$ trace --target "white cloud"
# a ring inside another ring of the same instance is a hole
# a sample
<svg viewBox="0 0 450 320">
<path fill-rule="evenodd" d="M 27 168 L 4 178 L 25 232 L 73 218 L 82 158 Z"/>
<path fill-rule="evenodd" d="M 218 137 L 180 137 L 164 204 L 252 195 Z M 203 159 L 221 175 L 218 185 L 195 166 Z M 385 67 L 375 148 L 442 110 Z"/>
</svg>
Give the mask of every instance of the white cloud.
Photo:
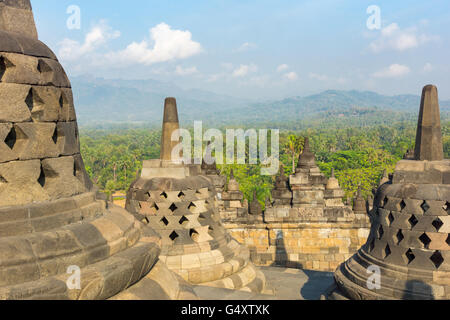
<svg viewBox="0 0 450 320">
<path fill-rule="evenodd" d="M 423 71 L 426 72 L 430 72 L 434 70 L 434 66 L 430 63 L 426 63 L 423 68 Z"/>
<path fill-rule="evenodd" d="M 232 77 L 243 77 L 247 75 L 252 72 L 256 72 L 258 69 L 256 65 L 252 64 L 248 65 L 242 65 L 233 71 L 232 75 L 234 76 Z"/>
<path fill-rule="evenodd" d="M 391 50 L 402 51 L 418 47 L 422 45 L 431 41 L 438 41 L 440 37 L 427 35 L 423 33 L 419 33 L 416 27 L 409 28 L 405 29 L 401 29 L 396 23 L 392 23 L 381 30 L 379 37 L 369 44 L 370 48 L 373 52 L 377 53 L 381 52 L 385 50 Z"/>
<path fill-rule="evenodd" d="M 76 60 L 85 55 L 93 52 L 100 47 L 105 44 L 108 40 L 115 39 L 120 37 L 120 32 L 112 29 L 105 20 L 101 20 L 98 24 L 93 27 L 86 35 L 83 44 L 71 39 L 66 38 L 60 43 L 59 56 L 62 60 L 67 60 L 69 61 Z"/>
<path fill-rule="evenodd" d="M 278 71 L 276 72 L 281 72 L 286 70 L 290 67 L 286 64 L 282 64 L 278 66 L 276 70 Z"/>
<path fill-rule="evenodd" d="M 101 47 L 106 45 L 108 41 L 116 38 L 120 36 L 120 31 L 115 31 L 102 20 L 99 24 L 93 27 L 86 36 L 83 44 L 71 39 L 64 39 L 60 45 L 59 55 L 62 60 L 75 61 L 85 60 L 84 66 L 90 67 L 93 66 L 122 67 L 134 64 L 149 65 L 188 58 L 202 52 L 202 48 L 200 43 L 193 41 L 191 32 L 179 30 L 175 30 L 165 23 L 161 23 L 150 29 L 150 39 L 139 42 L 131 42 L 125 49 L 117 51 L 111 51 L 104 53 L 107 49 Z M 195 70 L 191 69 L 186 71 L 191 73 Z M 180 68 L 179 72 L 184 72 Z"/>
<path fill-rule="evenodd" d="M 197 67 L 193 66 L 193 67 L 184 68 L 180 66 L 177 66 L 175 72 L 176 74 L 184 76 L 193 74 L 198 73 Z"/>
<path fill-rule="evenodd" d="M 119 60 L 138 63 L 141 64 L 146 65 L 180 59 L 184 59 L 200 53 L 202 50 L 200 43 L 193 41 L 191 32 L 171 29 L 171 27 L 165 23 L 161 23 L 150 30 L 150 35 L 152 42 L 146 40 L 129 44 L 125 50 L 115 53 L 108 54 L 107 57 L 112 60 Z"/>
<path fill-rule="evenodd" d="M 289 80 L 292 81 L 294 81 L 298 79 L 298 77 L 297 73 L 293 72 L 289 72 L 289 73 L 284 74 L 284 77 Z"/>
<path fill-rule="evenodd" d="M 238 48 L 233 51 L 235 52 L 243 52 L 256 47 L 256 45 L 252 43 L 248 42 L 243 43 L 239 48 Z"/>
<path fill-rule="evenodd" d="M 325 75 L 314 73 L 309 73 L 309 77 L 312 79 L 313 79 L 321 81 L 327 81 L 329 79 L 327 75 Z"/>
<path fill-rule="evenodd" d="M 393 64 L 387 68 L 384 69 L 374 73 L 372 77 L 379 78 L 395 78 L 404 76 L 410 73 L 411 69 L 407 66 L 398 64 Z"/>
</svg>

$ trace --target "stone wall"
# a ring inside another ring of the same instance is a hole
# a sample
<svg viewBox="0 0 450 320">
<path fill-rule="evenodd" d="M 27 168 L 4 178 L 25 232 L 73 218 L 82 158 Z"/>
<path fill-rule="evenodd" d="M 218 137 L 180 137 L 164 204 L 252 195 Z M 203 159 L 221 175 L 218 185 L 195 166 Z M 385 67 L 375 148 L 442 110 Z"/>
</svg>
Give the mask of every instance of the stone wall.
<svg viewBox="0 0 450 320">
<path fill-rule="evenodd" d="M 319 271 L 335 271 L 340 264 L 349 258 L 366 242 L 370 227 L 367 221 L 356 222 L 343 220 L 336 222 L 318 222 L 276 223 L 262 223 L 249 225 L 240 223 L 225 223 L 225 226 L 236 240 L 250 248 L 252 262 L 258 265 L 269 266 L 278 266 L 309 269 Z"/>
</svg>

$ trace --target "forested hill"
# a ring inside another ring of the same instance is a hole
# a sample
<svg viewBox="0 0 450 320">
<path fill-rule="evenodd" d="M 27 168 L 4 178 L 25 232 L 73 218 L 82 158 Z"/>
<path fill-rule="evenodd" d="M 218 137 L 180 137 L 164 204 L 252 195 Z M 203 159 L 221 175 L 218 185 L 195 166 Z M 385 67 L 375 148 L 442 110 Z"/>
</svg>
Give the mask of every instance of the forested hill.
<svg viewBox="0 0 450 320">
<path fill-rule="evenodd" d="M 87 125 L 123 123 L 140 123 L 159 126 L 162 119 L 162 109 L 164 98 L 171 95 L 177 98 L 181 121 L 191 126 L 193 120 L 203 120 L 208 126 L 235 125 L 264 125 L 298 129 L 313 126 L 329 125 L 330 121 L 337 126 L 386 124 L 405 120 L 412 121 L 416 120 L 421 98 L 415 95 L 386 96 L 371 92 L 330 90 L 306 97 L 293 97 L 278 101 L 254 102 L 200 90 L 183 90 L 175 85 L 154 80 L 129 81 L 125 80 L 108 80 L 85 77 L 74 77 L 72 81 L 78 119 L 81 125 Z M 448 119 L 450 112 L 450 101 L 441 101 L 442 118 Z"/>
</svg>

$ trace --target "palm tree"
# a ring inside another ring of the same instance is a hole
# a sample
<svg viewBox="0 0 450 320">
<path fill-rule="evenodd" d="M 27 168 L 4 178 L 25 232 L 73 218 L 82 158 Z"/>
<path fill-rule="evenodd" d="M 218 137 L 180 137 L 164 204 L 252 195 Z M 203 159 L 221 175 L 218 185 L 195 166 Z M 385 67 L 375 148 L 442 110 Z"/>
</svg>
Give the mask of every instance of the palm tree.
<svg viewBox="0 0 450 320">
<path fill-rule="evenodd" d="M 295 173 L 295 160 L 301 152 L 303 148 L 302 139 L 297 137 L 296 135 L 290 135 L 289 134 L 287 143 L 285 147 L 286 151 L 286 152 L 290 154 L 292 158 L 292 173 Z"/>
</svg>

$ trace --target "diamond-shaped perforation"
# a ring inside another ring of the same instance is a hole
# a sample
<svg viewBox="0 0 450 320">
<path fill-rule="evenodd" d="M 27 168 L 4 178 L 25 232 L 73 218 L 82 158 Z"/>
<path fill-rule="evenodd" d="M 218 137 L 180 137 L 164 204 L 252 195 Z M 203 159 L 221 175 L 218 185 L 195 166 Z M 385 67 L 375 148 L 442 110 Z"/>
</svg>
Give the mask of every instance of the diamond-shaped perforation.
<svg viewBox="0 0 450 320">
<path fill-rule="evenodd" d="M 420 242 L 423 244 L 426 249 L 428 249 L 430 242 L 431 244 L 431 239 L 428 237 L 426 233 L 423 233 L 419 238 Z"/>
<path fill-rule="evenodd" d="M 178 208 L 173 202 L 169 208 L 172 212 L 175 212 Z"/>
<path fill-rule="evenodd" d="M 405 201 L 403 200 L 402 200 L 399 205 L 400 207 L 400 211 L 403 211 L 405 209 L 406 205 Z"/>
<path fill-rule="evenodd" d="M 450 234 L 448 234 L 448 236 L 446 240 L 446 242 L 449 246 L 450 244 Z"/>
<path fill-rule="evenodd" d="M 16 66 L 13 63 L 6 58 L 2 56 L 0 58 L 0 81 L 1 81 L 8 68 Z"/>
<path fill-rule="evenodd" d="M 55 144 L 57 143 L 58 137 L 58 132 L 57 127 L 56 127 L 52 136 L 52 139 Z"/>
<path fill-rule="evenodd" d="M 384 259 L 388 257 L 391 253 L 391 251 L 389 245 L 386 245 L 385 249 L 383 251 L 384 255 Z"/>
<path fill-rule="evenodd" d="M 198 218 L 199 221 L 203 221 L 207 219 L 206 218 L 203 214 L 200 214 Z"/>
<path fill-rule="evenodd" d="M 5 73 L 7 68 L 6 64 L 5 59 L 2 55 L 0 58 L 0 81 L 3 78 L 4 74 Z"/>
<path fill-rule="evenodd" d="M 186 223 L 190 221 L 184 216 L 181 216 L 183 217 L 179 220 L 179 224 L 182 225 L 186 224 Z"/>
<path fill-rule="evenodd" d="M 450 202 L 447 201 L 445 205 L 442 207 L 443 209 L 444 210 L 448 213 L 446 214 L 450 214 Z"/>
<path fill-rule="evenodd" d="M 388 217 L 389 225 L 393 225 L 392 224 L 394 221 L 394 217 L 392 213 L 389 213 Z"/>
<path fill-rule="evenodd" d="M 196 230 L 192 229 L 189 232 L 189 234 L 192 240 L 196 242 L 199 240 L 199 234 Z"/>
<path fill-rule="evenodd" d="M 424 213 L 426 213 L 430 208 L 430 207 L 426 201 L 424 201 L 421 205 L 421 207 Z"/>
<path fill-rule="evenodd" d="M 179 236 L 174 230 L 169 236 L 169 238 L 173 241 L 175 241 Z"/>
<path fill-rule="evenodd" d="M 17 138 L 16 132 L 14 126 L 13 126 L 10 131 L 6 137 L 4 141 L 7 146 L 12 150 L 15 144 L 16 144 Z"/>
<path fill-rule="evenodd" d="M 167 193 L 164 191 L 160 194 L 161 199 L 167 199 L 168 197 Z"/>
<path fill-rule="evenodd" d="M 196 205 L 195 204 L 191 202 L 188 207 L 188 210 L 192 211 L 191 212 L 195 211 Z"/>
<path fill-rule="evenodd" d="M 405 254 L 406 260 L 407 258 L 407 263 L 409 264 L 415 259 L 415 255 L 413 253 L 411 249 L 408 249 Z"/>
<path fill-rule="evenodd" d="M 166 226 L 168 226 L 169 222 L 164 216 L 160 221 Z"/>
<path fill-rule="evenodd" d="M 439 268 L 444 261 L 442 255 L 439 250 L 436 250 L 432 255 L 430 258 L 430 259 L 433 263 L 437 269 Z"/>
<path fill-rule="evenodd" d="M 184 199 L 185 198 L 185 194 L 181 191 L 181 193 L 180 191 L 178 195 L 177 195 L 179 199 Z"/>
<path fill-rule="evenodd" d="M 30 89 L 27 96 L 25 100 L 25 102 L 30 112 L 32 112 L 34 106 L 33 97 L 33 89 Z"/>
<path fill-rule="evenodd" d="M 151 208 L 154 208 L 157 212 L 159 209 L 159 208 L 157 204 L 155 203 L 154 202 L 151 206 Z"/>
<path fill-rule="evenodd" d="M 397 241 L 397 245 L 401 244 L 400 243 L 404 238 L 404 236 L 402 230 L 399 229 L 399 230 L 396 235 L 395 238 L 396 236 Z"/>
<path fill-rule="evenodd" d="M 443 225 L 443 223 L 440 218 L 435 218 L 437 219 L 433 220 L 432 224 L 433 226 L 436 230 L 437 231 L 439 231 Z"/>
<path fill-rule="evenodd" d="M 61 94 L 59 100 L 59 105 L 61 109 L 63 109 L 65 105 L 66 105 L 68 104 L 68 100 L 64 92 L 62 93 Z"/>
<path fill-rule="evenodd" d="M 380 240 L 382 239 L 384 232 L 382 225 L 381 224 L 378 230 L 378 235 Z"/>
<path fill-rule="evenodd" d="M 45 179 L 46 181 L 45 173 L 42 167 L 42 165 L 40 171 L 41 169 L 40 175 L 37 181 L 38 181 L 38 182 L 43 188 L 45 185 Z"/>
<path fill-rule="evenodd" d="M 415 228 L 413 227 L 416 226 L 418 222 L 417 217 L 416 219 L 415 215 L 412 215 L 408 220 L 409 224 L 410 222 L 411 228 Z"/>
<path fill-rule="evenodd" d="M 42 59 L 39 59 L 37 67 L 37 70 L 41 73 L 49 73 L 53 71 L 51 67 Z"/>
</svg>

